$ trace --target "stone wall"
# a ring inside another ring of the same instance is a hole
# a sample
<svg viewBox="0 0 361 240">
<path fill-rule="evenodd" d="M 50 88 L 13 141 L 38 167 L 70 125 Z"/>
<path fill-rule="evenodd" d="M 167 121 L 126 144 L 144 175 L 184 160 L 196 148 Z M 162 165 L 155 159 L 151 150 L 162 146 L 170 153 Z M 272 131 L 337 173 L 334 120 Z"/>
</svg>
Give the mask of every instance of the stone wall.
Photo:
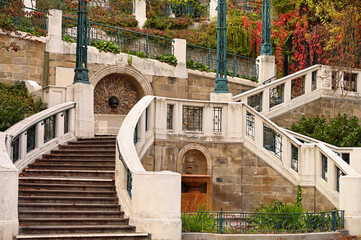
<svg viewBox="0 0 361 240">
<path fill-rule="evenodd" d="M 347 116 L 355 115 L 361 118 L 361 107 L 360 103 L 358 99 L 355 100 L 335 98 L 322 98 L 309 103 L 304 105 L 298 108 L 271 119 L 272 121 L 285 128 L 290 128 L 293 122 L 299 122 L 303 114 L 306 117 L 313 117 L 317 115 L 324 115 L 327 120 L 338 115 L 338 113 L 345 114 L 349 115 Z"/>
<path fill-rule="evenodd" d="M 210 100 L 210 93 L 214 92 L 215 82 L 215 78 L 201 75 L 203 74 L 198 74 L 188 73 L 188 79 L 183 79 L 171 77 L 162 77 L 154 76 L 152 80 L 153 87 L 155 95 L 158 96 L 186 99 L 203 100 Z M 235 95 L 248 90 L 253 87 L 240 84 L 233 81 L 229 81 L 228 84 L 230 92 Z"/>
<path fill-rule="evenodd" d="M 9 51 L 3 48 L 0 48 L 0 82 L 8 82 L 20 80 L 33 80 L 43 87 L 44 73 L 44 65 L 45 43 L 41 42 L 31 42 L 27 40 L 21 40 L 17 38 L 10 37 L 6 35 L 0 34 L 0 41 L 8 45 L 12 42 L 16 43 L 20 48 L 20 50 L 16 52 L 11 50 Z"/>
<path fill-rule="evenodd" d="M 297 186 L 295 186 L 278 173 L 271 167 L 244 147 L 242 143 L 196 143 L 208 149 L 212 157 L 211 175 L 212 183 L 212 202 L 213 210 L 235 210 L 250 211 L 260 206 L 260 204 L 268 203 L 275 199 L 290 203 L 295 202 L 297 194 Z M 154 145 L 148 151 L 143 157 L 142 162 L 146 170 L 151 171 L 169 170 L 171 171 L 180 172 L 179 163 L 177 168 L 178 155 L 181 149 L 192 142 L 184 141 L 168 140 L 170 141 L 156 141 Z M 330 202 L 313 187 L 302 188 L 303 205 L 310 211 L 331 210 L 335 207 Z"/>
</svg>

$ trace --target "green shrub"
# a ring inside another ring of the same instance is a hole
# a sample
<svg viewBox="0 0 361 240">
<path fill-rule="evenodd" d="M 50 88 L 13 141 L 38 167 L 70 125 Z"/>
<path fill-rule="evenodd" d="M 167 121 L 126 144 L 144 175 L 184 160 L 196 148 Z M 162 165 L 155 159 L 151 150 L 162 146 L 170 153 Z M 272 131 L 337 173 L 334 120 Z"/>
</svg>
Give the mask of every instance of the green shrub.
<svg viewBox="0 0 361 240">
<path fill-rule="evenodd" d="M 69 35 L 64 35 L 62 38 L 63 41 L 69 43 L 76 43 L 76 40 L 72 37 Z"/>
<path fill-rule="evenodd" d="M 187 60 L 186 63 L 186 68 L 193 69 L 193 70 L 197 70 L 209 72 L 209 67 L 202 63 L 193 61 L 194 60 Z"/>
<path fill-rule="evenodd" d="M 91 41 L 90 45 L 96 47 L 100 52 L 104 51 L 105 52 L 109 52 L 117 54 L 120 53 L 121 50 L 119 46 L 115 43 L 110 41 L 104 40 L 97 40 L 92 42 Z"/>
<path fill-rule="evenodd" d="M 299 123 L 292 123 L 291 130 L 299 133 L 331 144 L 336 146 L 343 147 L 361 147 L 361 141 L 358 140 L 361 139 L 361 128 L 359 120 L 356 116 L 352 116 L 348 118 L 347 114 L 343 114 L 343 115 L 339 113 L 336 117 L 332 118 L 328 123 L 324 116 L 318 116 L 307 118 L 303 115 Z"/>
<path fill-rule="evenodd" d="M 215 220 L 213 215 L 211 213 L 204 205 L 199 205 L 196 213 L 182 215 L 181 220 L 182 218 L 182 227 L 183 231 L 196 232 L 217 232 L 217 220 Z"/>
<path fill-rule="evenodd" d="M 16 123 L 24 119 L 29 116 L 46 109 L 46 105 L 40 99 L 34 100 L 30 94 L 29 94 L 24 82 L 16 82 L 13 86 L 0 83 L 0 131 L 4 131 Z"/>
<path fill-rule="evenodd" d="M 139 51 L 128 51 L 128 54 L 134 55 L 140 58 L 147 58 L 147 56 L 145 52 Z"/>
<path fill-rule="evenodd" d="M 163 54 L 165 55 L 157 56 L 155 59 L 160 61 L 163 62 L 167 63 L 173 66 L 177 66 L 177 60 L 175 56 L 173 55 L 167 54 Z"/>
<path fill-rule="evenodd" d="M 145 23 L 145 27 L 151 29 L 166 30 L 164 29 L 172 30 L 176 30 L 187 29 L 193 22 L 191 19 L 185 18 L 169 19 L 157 17 L 149 17 Z"/>
</svg>

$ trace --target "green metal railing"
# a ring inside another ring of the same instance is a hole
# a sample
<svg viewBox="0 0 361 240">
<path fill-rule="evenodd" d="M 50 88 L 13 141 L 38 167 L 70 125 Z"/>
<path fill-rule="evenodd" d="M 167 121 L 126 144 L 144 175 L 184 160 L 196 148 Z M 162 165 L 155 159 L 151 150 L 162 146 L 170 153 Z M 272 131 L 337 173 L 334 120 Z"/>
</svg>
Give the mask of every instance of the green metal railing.
<svg viewBox="0 0 361 240">
<path fill-rule="evenodd" d="M 258 80 L 258 67 L 256 63 L 256 59 L 251 58 L 231 53 L 227 53 L 227 71 L 228 75 L 236 77 L 240 77 L 249 79 L 254 80 Z M 216 58 L 217 50 L 209 48 L 202 47 L 190 44 L 187 44 L 187 61 L 191 60 L 205 65 L 209 70 L 214 71 L 216 70 Z"/>
<path fill-rule="evenodd" d="M 186 212 L 182 212 L 182 228 L 183 232 L 204 232 L 226 234 L 238 233 L 239 234 L 256 234 L 260 233 L 264 234 L 271 233 L 296 233 L 319 232 L 333 231 L 344 228 L 344 211 L 340 210 L 336 210 L 327 212 L 303 213 L 253 213 L 231 212 L 225 212 L 221 211 L 208 211 Z"/>
<path fill-rule="evenodd" d="M 92 13 L 107 14 L 111 16 L 120 15 L 126 17 L 132 16 L 134 12 L 134 0 L 92 0 L 88 2 L 88 11 Z M 32 2 L 31 0 L 32 8 L 40 10 L 47 11 L 51 9 L 56 9 L 61 10 L 65 13 L 72 13 L 77 14 L 78 3 L 77 1 L 67 0 L 37 0 Z"/>
<path fill-rule="evenodd" d="M 188 131 L 202 131 L 203 115 L 203 108 L 201 107 L 187 106 L 183 106 L 182 123 L 182 129 Z"/>
<path fill-rule="evenodd" d="M 120 46 L 121 52 L 130 53 L 136 55 L 139 53 L 144 53 L 145 56 L 149 58 L 155 58 L 166 54 L 173 55 L 173 40 L 141 33 L 116 27 L 106 25 L 89 21 L 88 34 L 88 40 L 90 44 L 93 41 L 100 40 L 104 40 L 114 42 Z M 62 30 L 64 35 L 68 35 L 76 39 L 76 27 L 77 19 L 71 17 L 63 16 L 63 26 Z"/>
<path fill-rule="evenodd" d="M 125 162 L 120 152 L 119 145 L 118 141 L 116 142 L 117 148 L 117 150 L 119 155 L 119 159 L 122 163 L 124 168 L 127 175 L 126 186 L 127 191 L 130 198 L 131 200 L 132 198 L 132 180 L 133 182 L 132 174 Z"/>
<path fill-rule="evenodd" d="M 17 4 L 1 0 L 0 1 L 0 15 L 2 19 L 2 28 L 8 30 L 16 30 L 33 34 L 39 36 L 45 36 L 47 32 L 47 16 L 48 12 L 31 8 L 26 7 L 22 5 Z"/>
</svg>

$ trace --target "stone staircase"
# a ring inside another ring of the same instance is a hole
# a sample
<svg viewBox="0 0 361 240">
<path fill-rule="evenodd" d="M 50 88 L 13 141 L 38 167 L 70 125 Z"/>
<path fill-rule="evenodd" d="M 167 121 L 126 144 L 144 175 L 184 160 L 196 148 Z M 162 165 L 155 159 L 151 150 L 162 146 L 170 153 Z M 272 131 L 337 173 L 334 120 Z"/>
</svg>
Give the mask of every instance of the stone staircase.
<svg viewBox="0 0 361 240">
<path fill-rule="evenodd" d="M 50 239 L 54 240 L 83 239 L 87 240 L 104 239 L 108 240 L 123 239 L 132 240 L 137 239 L 151 239 L 149 233 L 135 233 L 135 227 L 129 225 L 129 219 L 125 218 L 118 204 L 114 183 L 115 165 L 115 137 L 98 137 L 96 138 L 84 138 L 74 142 L 70 142 L 65 146 L 59 146 L 59 150 L 55 150 L 39 159 L 24 169 L 19 178 L 19 221 L 20 227 L 17 239 L 46 240 Z"/>
</svg>

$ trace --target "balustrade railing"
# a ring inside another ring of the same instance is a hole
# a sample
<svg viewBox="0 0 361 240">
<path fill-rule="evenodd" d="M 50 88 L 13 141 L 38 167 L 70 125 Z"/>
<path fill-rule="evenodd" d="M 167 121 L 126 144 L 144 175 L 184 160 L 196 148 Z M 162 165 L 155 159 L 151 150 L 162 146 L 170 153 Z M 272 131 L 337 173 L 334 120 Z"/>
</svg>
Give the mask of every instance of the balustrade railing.
<svg viewBox="0 0 361 240">
<path fill-rule="evenodd" d="M 217 211 L 204 211 L 182 212 L 182 232 L 201 232 L 208 233 L 231 234 L 256 234 L 279 233 L 302 233 L 321 232 L 334 231 L 344 228 L 344 211 L 340 210 L 333 210 L 335 211 L 306 213 L 251 213 L 239 212 Z"/>
<path fill-rule="evenodd" d="M 36 157 L 57 146 L 61 142 L 74 137 L 72 132 L 74 131 L 75 123 L 75 117 L 74 113 L 75 109 L 75 103 L 69 101 L 68 103 L 60 104 L 29 117 L 26 119 L 16 124 L 4 132 L 8 135 L 7 142 L 7 150 L 11 159 L 16 166 L 20 168 L 26 166 L 28 162 L 31 162 Z"/>
</svg>

